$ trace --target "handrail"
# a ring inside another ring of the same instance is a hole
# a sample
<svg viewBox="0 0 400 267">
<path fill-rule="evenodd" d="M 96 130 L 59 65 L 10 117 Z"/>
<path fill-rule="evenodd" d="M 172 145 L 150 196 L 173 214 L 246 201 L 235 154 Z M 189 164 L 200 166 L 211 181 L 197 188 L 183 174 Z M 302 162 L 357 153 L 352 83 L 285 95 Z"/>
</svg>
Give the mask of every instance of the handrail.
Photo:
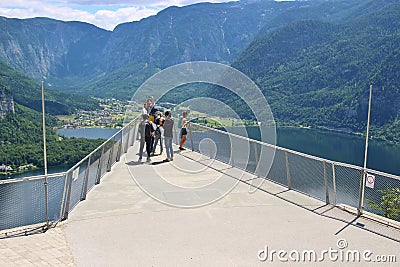
<svg viewBox="0 0 400 267">
<path fill-rule="evenodd" d="M 103 143 L 90 153 L 77 163 L 65 172 L 70 172 L 77 168 L 77 167 L 85 161 L 110 141 L 116 137 L 121 132 L 126 128 L 131 125 L 131 124 L 137 120 L 137 118 L 134 119 L 118 131 L 105 141 Z"/>
<path fill-rule="evenodd" d="M 346 163 L 330 160 L 304 153 L 281 147 L 253 139 L 232 133 L 220 130 L 203 125 L 197 123 L 191 122 L 189 123 L 197 126 L 199 126 L 198 127 L 217 132 L 223 134 L 227 135 L 232 136 L 239 139 L 255 143 L 275 149 L 276 149 L 296 155 L 320 161 L 324 161 L 327 163 L 334 164 L 337 166 L 341 166 L 355 169 L 360 170 L 364 170 L 364 168 L 363 167 Z M 367 168 L 366 170 L 372 172 L 373 172 L 379 175 L 387 176 L 389 177 L 400 181 L 400 176 L 379 171 Z"/>
<path fill-rule="evenodd" d="M 189 127 L 194 126 L 208 131 L 208 135 L 212 132 L 253 143 L 256 167 L 254 174 L 260 175 L 258 165 L 262 164 L 260 151 L 257 144 L 263 146 L 276 149 L 276 153 L 284 153 L 284 159 L 280 156 L 274 158 L 273 164 L 277 164 L 275 168 L 266 178 L 286 186 L 291 189 L 322 199 L 324 193 L 326 204 L 330 201 L 329 194 L 333 193 L 333 203 L 337 206 L 337 202 L 354 205 L 353 201 L 357 198 L 354 193 L 354 185 L 350 182 L 355 179 L 348 179 L 356 176 L 364 170 L 362 167 L 326 159 L 263 142 L 236 134 L 202 125 L 191 121 L 188 127 L 191 139 L 193 130 Z M 58 186 L 51 187 L 55 190 L 63 183 L 63 191 L 56 191 L 62 203 L 52 202 L 60 205 L 57 209 L 60 215 L 51 220 L 61 220 L 68 219 L 68 214 L 80 201 L 84 200 L 88 191 L 95 185 L 100 183 L 100 179 L 106 171 L 110 171 L 113 164 L 119 161 L 121 155 L 127 152 L 129 146 L 133 145 L 136 139 L 135 135 L 137 128 L 138 118 L 135 118 L 114 134 L 67 171 L 45 175 L 40 175 L 15 179 L 0 180 L 0 185 L 13 184 L 20 182 L 35 181 L 47 178 L 63 178 L 55 181 Z M 394 180 L 381 180 L 387 185 L 398 186 L 400 176 L 370 169 L 366 169 L 369 173 L 380 175 Z M 308 181 L 308 183 L 324 184 L 323 192 L 313 193 L 314 187 L 304 187 L 304 183 L 298 181 Z M 248 171 L 253 172 L 254 162 L 245 166 L 235 166 L 233 159 L 233 153 L 231 153 L 230 165 Z M 9 227 L 17 225 L 21 222 L 12 220 L 8 222 Z M 350 184 L 349 198 L 344 198 L 343 193 L 347 195 L 346 188 Z M 303 171 L 307 173 L 308 180 L 303 180 Z M 94 154 L 101 151 L 101 156 L 94 158 Z M 234 150 L 231 139 L 230 152 Z M 289 153 L 300 157 L 288 157 Z M 16 188 L 25 188 L 25 184 L 21 187 L 16 184 Z M 313 160 L 305 163 L 304 158 Z M 341 194 L 337 195 L 338 190 L 344 190 Z M 192 149 L 194 151 L 193 140 L 191 140 Z M 375 201 L 379 195 L 373 195 Z M 305 166 L 312 166 L 312 168 L 302 168 Z M 34 186 L 26 184 L 27 188 Z M 224 155 L 220 161 L 225 160 Z M 75 171 L 80 168 L 79 172 Z"/>
<path fill-rule="evenodd" d="M 0 185 L 5 184 L 20 182 L 36 180 L 44 179 L 45 177 L 50 178 L 58 177 L 67 174 L 67 172 L 58 172 L 60 173 L 55 173 L 44 175 L 31 176 L 22 178 L 18 178 L 10 179 L 0 180 Z"/>
</svg>

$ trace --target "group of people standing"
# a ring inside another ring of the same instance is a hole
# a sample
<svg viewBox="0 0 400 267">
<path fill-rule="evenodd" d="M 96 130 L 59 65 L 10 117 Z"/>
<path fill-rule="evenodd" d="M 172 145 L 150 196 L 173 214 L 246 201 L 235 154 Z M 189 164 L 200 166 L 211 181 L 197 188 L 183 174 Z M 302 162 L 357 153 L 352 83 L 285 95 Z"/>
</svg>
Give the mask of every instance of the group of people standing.
<svg viewBox="0 0 400 267">
<path fill-rule="evenodd" d="M 139 156 L 139 161 L 142 161 L 144 146 L 146 146 L 147 158 L 148 163 L 151 156 L 154 156 L 156 148 L 159 142 L 160 148 L 160 156 L 163 152 L 163 139 L 165 145 L 166 155 L 166 159 L 162 160 L 165 162 L 169 162 L 173 160 L 173 154 L 174 154 L 172 146 L 173 134 L 174 121 L 172 117 L 171 111 L 167 111 L 163 115 L 155 106 L 154 98 L 150 97 L 143 106 L 142 113 L 142 121 L 139 126 L 140 141 Z M 187 130 L 186 128 L 188 123 L 187 117 L 188 113 L 185 111 L 182 113 L 181 128 L 179 136 L 180 139 L 179 150 L 186 150 L 183 146 L 186 140 Z"/>
</svg>

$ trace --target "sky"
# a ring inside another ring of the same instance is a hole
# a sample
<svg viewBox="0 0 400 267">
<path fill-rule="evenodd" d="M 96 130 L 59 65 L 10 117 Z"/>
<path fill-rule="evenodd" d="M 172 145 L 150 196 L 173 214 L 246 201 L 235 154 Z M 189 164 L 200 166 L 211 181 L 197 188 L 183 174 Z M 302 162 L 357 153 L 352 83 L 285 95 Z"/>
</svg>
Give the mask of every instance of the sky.
<svg viewBox="0 0 400 267">
<path fill-rule="evenodd" d="M 118 24 L 126 22 L 138 21 L 143 18 L 156 14 L 169 6 L 183 6 L 206 1 L 190 0 L 0 0 L 0 16 L 11 18 L 21 18 L 46 17 L 66 21 L 80 21 L 90 23 L 107 30 L 113 30 Z M 223 2 L 229 2 L 226 0 L 205 0 L 208 2 L 218 3 Z"/>
</svg>

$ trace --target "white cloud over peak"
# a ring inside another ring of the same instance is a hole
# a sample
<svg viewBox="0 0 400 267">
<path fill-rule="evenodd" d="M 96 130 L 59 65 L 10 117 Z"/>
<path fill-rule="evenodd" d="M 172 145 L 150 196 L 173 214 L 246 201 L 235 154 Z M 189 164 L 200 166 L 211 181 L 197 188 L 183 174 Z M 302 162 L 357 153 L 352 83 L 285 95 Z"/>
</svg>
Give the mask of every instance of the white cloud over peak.
<svg viewBox="0 0 400 267">
<path fill-rule="evenodd" d="M 45 17 L 66 21 L 80 21 L 90 23 L 102 28 L 109 30 L 113 30 L 118 24 L 126 22 L 137 21 L 141 19 L 155 14 L 166 7 L 174 5 L 179 6 L 188 5 L 204 1 L 188 0 L 156 0 L 152 1 L 144 0 L 2 0 L 0 4 L 0 16 L 12 18 L 22 18 Z M 209 0 L 206 2 L 229 2 L 225 0 Z"/>
</svg>

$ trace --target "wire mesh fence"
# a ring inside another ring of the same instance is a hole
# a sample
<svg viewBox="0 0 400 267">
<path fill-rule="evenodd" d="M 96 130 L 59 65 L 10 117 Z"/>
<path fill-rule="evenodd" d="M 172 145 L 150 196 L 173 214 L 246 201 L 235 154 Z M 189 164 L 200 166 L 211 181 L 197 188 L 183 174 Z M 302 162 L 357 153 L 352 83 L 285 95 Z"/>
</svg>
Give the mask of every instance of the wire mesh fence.
<svg viewBox="0 0 400 267">
<path fill-rule="evenodd" d="M 264 143 L 238 135 L 207 127 L 199 124 L 191 123 L 189 127 L 188 139 L 185 145 L 195 151 L 209 157 L 226 163 L 282 185 L 286 187 L 306 194 L 331 204 L 344 204 L 394 219 L 399 220 L 400 204 L 400 177 L 356 166 L 320 158 Z M 0 181 L 0 231 L 35 224 L 46 223 L 46 205 L 45 180 L 48 179 L 48 221 L 56 222 L 67 218 L 70 211 L 81 201 L 85 199 L 87 194 L 111 168 L 138 138 L 138 121 L 134 120 L 119 131 L 95 150 L 66 172 L 46 176 L 27 177 L 22 179 L 4 180 Z M 360 208 L 360 183 L 366 173 L 374 176 L 374 188 L 365 186 L 364 203 Z M 179 144 L 179 130 L 175 125 L 174 129 L 175 143 Z M 397 212 L 387 208 L 389 202 L 397 208 Z"/>
<path fill-rule="evenodd" d="M 343 204 L 357 208 L 361 212 L 366 211 L 400 221 L 400 176 L 393 175 L 348 164 L 332 161 L 264 143 L 227 132 L 197 124 L 191 122 L 189 133 L 191 142 L 187 144 L 192 150 L 217 159 L 236 167 L 300 192 L 334 205 Z M 363 186 L 362 181 L 368 184 L 366 174 L 373 175 L 374 187 Z M 273 155 L 273 159 L 261 156 L 264 155 Z M 207 147 L 206 143 L 211 144 Z"/>
<path fill-rule="evenodd" d="M 68 214 L 78 203 L 86 198 L 86 194 L 98 183 L 106 172 L 111 170 L 112 165 L 119 161 L 122 154 L 127 152 L 128 148 L 133 145 L 135 139 L 136 125 L 136 120 L 134 120 L 119 131 L 70 169 L 66 172 L 32 177 L 27 177 L 20 179 L 0 180 L 0 232 L 6 234 L 10 230 L 26 226 L 33 225 L 44 224 L 56 222 L 68 218 Z M 48 184 L 48 193 L 47 196 L 45 187 L 46 179 Z M 46 216 L 46 210 L 48 210 L 48 216 Z"/>
</svg>

